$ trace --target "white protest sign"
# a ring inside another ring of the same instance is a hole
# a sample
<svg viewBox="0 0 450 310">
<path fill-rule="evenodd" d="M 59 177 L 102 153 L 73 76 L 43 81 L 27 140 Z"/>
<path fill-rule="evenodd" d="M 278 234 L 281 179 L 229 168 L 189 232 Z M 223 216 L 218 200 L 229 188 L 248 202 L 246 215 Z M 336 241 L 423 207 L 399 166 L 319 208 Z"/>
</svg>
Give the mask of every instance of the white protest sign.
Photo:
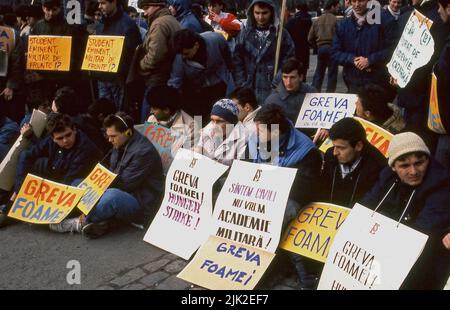
<svg viewBox="0 0 450 310">
<path fill-rule="evenodd" d="M 305 96 L 295 127 L 298 128 L 318 128 L 329 129 L 336 122 L 346 117 L 352 117 L 356 109 L 357 96 L 353 94 L 323 93 L 309 93 Z"/>
<path fill-rule="evenodd" d="M 274 253 L 278 246 L 280 238 L 283 219 L 290 190 L 296 174 L 296 169 L 277 167 L 269 165 L 251 163 L 234 160 L 230 172 L 216 202 L 213 218 L 213 229 L 211 234 L 240 243 Z"/>
<path fill-rule="evenodd" d="M 415 70 L 427 64 L 430 60 L 434 52 L 434 41 L 429 29 L 430 29 L 433 23 L 415 9 L 411 14 L 407 23 L 403 31 L 402 35 L 390 61 L 387 65 L 390 75 L 397 80 L 399 87 L 404 88 L 409 82 Z"/>
<path fill-rule="evenodd" d="M 212 186 L 221 175 L 229 168 L 202 155 L 186 149 L 179 149 L 166 177 L 165 197 L 157 214 L 144 237 L 144 241 L 177 255 L 185 259 L 189 259 L 199 246 L 207 240 L 211 226 L 212 204 Z"/>
<path fill-rule="evenodd" d="M 356 203 L 337 233 L 332 245 L 323 270 L 318 289 L 325 290 L 395 290 L 399 288 L 420 255 L 428 238 L 426 235 L 365 207 Z"/>
<path fill-rule="evenodd" d="M 20 154 L 27 149 L 30 143 L 30 140 L 20 135 L 7 154 L 3 160 L 0 165 L 0 188 L 6 191 L 10 191 L 13 187 L 15 183 L 17 162 Z M 33 132 L 36 137 L 40 137 L 44 130 L 47 122 L 47 118 L 46 114 L 38 110 L 33 110 L 30 122 Z"/>
</svg>

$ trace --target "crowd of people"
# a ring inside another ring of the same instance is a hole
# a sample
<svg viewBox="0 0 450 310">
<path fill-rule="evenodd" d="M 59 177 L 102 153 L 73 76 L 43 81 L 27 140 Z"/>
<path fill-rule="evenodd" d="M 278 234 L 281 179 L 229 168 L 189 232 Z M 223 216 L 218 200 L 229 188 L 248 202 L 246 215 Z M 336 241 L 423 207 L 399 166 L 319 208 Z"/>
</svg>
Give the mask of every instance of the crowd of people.
<svg viewBox="0 0 450 310">
<path fill-rule="evenodd" d="M 164 194 L 164 173 L 160 155 L 150 141 L 134 128 L 147 121 L 157 123 L 179 133 L 180 140 L 173 144 L 173 154 L 181 147 L 191 149 L 228 166 L 237 160 L 297 169 L 284 218 L 285 225 L 296 216 L 303 206 L 314 201 L 327 202 L 350 208 L 358 202 L 429 236 L 427 245 L 402 286 L 406 289 L 442 289 L 450 273 L 450 138 L 450 89 L 450 0 L 391 0 L 383 6 L 368 7 L 368 0 L 328 0 L 322 4 L 323 12 L 313 20 L 304 1 L 297 1 L 294 14 L 280 15 L 280 4 L 269 0 L 254 0 L 247 5 L 246 20 L 240 20 L 234 10 L 227 10 L 226 0 L 211 0 L 193 3 L 189 0 L 141 0 L 137 2 L 141 13 L 121 0 L 85 0 L 82 24 L 69 24 L 64 16 L 63 0 L 36 0 L 31 4 L 0 6 L 0 63 L 7 72 L 0 77 L 0 162 L 20 135 L 32 145 L 20 154 L 17 164 L 15 184 L 11 191 L 0 190 L 0 227 L 17 222 L 7 215 L 28 172 L 67 185 L 78 185 L 99 161 L 118 176 L 87 217 L 75 212 L 59 224 L 51 224 L 50 229 L 57 232 L 78 232 L 95 239 L 121 225 L 130 223 L 148 227 L 157 212 Z M 337 122 L 328 130 L 298 129 L 294 126 L 306 94 L 321 92 L 326 71 L 326 92 L 335 93 L 340 65 L 347 92 L 357 95 L 355 116 L 376 124 L 394 135 L 389 146 L 387 158 L 367 140 L 365 129 L 356 119 L 348 117 Z M 391 58 L 409 18 L 416 10 L 434 23 L 430 29 L 435 45 L 430 61 L 415 71 L 406 87 L 401 88 L 385 67 Z M 71 36 L 72 40 L 70 72 L 26 70 L 28 39 L 30 35 Z M 125 36 L 118 73 L 80 70 L 88 35 Z M 302 288 L 316 289 L 323 264 L 295 254 L 289 254 Z M 437 99 L 443 131 L 437 132 L 428 128 L 428 113 L 433 72 L 437 79 Z M 40 138 L 34 135 L 29 119 L 34 108 L 48 115 L 45 133 Z M 306 79 L 311 49 L 317 53 L 317 65 L 310 85 Z M 334 145 L 323 154 L 317 148 L 328 137 Z M 373 22 L 369 17 L 372 9 L 381 9 L 379 22 Z"/>
</svg>

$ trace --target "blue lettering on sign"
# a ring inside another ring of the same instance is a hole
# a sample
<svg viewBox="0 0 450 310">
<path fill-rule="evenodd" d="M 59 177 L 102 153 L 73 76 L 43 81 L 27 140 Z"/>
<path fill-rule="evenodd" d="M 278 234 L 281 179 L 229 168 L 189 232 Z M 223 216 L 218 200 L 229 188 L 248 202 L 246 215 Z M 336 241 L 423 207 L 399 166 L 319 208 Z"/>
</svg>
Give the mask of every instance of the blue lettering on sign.
<svg viewBox="0 0 450 310">
<path fill-rule="evenodd" d="M 27 219 L 31 221 L 35 219 L 40 222 L 49 222 L 53 223 L 57 222 L 64 213 L 64 212 L 57 208 L 52 209 L 51 207 L 46 208 L 44 213 L 44 205 L 40 205 L 36 210 L 36 207 L 34 201 L 29 201 L 25 198 L 22 197 L 17 199 L 11 210 L 11 213 L 17 213 L 21 212 L 22 218 Z"/>
</svg>

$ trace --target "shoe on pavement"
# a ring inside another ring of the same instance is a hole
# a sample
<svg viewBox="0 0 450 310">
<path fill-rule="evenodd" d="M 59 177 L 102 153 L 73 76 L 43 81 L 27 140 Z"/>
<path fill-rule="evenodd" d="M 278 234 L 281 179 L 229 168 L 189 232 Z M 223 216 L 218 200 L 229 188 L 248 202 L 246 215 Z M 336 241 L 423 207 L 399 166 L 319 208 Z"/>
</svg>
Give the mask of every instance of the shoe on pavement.
<svg viewBox="0 0 450 310">
<path fill-rule="evenodd" d="M 49 226 L 50 230 L 61 233 L 69 232 L 73 233 L 74 232 L 81 233 L 83 228 L 82 221 L 79 216 L 75 218 L 73 218 L 64 220 L 58 224 L 50 224 Z"/>
<path fill-rule="evenodd" d="M 82 234 L 87 237 L 91 239 L 95 239 L 102 236 L 112 230 L 118 226 L 116 221 L 114 220 L 106 220 L 96 223 L 90 223 L 85 225 L 82 230 Z"/>
</svg>

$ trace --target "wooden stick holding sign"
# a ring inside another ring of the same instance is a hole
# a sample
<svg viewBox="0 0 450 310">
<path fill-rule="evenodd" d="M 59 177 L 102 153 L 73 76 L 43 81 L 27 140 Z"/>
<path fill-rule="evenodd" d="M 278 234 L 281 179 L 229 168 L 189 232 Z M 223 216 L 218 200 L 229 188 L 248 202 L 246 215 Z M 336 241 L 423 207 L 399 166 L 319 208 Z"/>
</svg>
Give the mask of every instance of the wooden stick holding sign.
<svg viewBox="0 0 450 310">
<path fill-rule="evenodd" d="M 283 0 L 282 5 L 281 13 L 280 18 L 280 23 L 278 31 L 277 45 L 276 50 L 275 62 L 274 71 L 274 79 L 278 71 L 279 61 L 279 57 L 281 49 L 282 38 L 284 25 L 284 16 L 286 8 L 286 0 Z"/>
</svg>

